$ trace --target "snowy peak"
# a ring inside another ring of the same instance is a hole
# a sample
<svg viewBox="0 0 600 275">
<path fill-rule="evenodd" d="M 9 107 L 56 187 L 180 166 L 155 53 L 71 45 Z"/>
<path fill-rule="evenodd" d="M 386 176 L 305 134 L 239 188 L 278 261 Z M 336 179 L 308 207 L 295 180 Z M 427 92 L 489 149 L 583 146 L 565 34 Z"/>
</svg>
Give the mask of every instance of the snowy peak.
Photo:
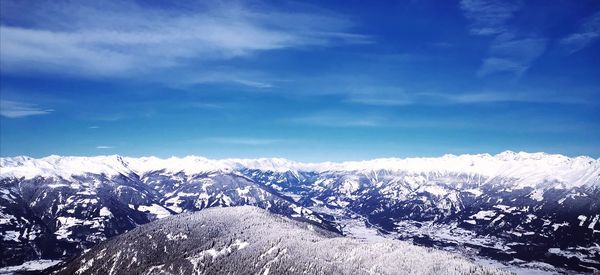
<svg viewBox="0 0 600 275">
<path fill-rule="evenodd" d="M 552 182 L 570 187 L 588 184 L 600 184 L 600 160 L 595 160 L 586 156 L 572 158 L 557 154 L 533 153 L 507 151 L 493 156 L 488 154 L 466 155 L 446 155 L 436 158 L 392 158 L 345 162 L 337 164 L 331 164 L 328 170 L 347 171 L 373 171 L 380 170 L 401 171 L 411 173 L 461 173 L 484 176 L 490 178 L 504 178 L 515 179 L 518 187 L 530 186 L 534 187 L 540 184 Z"/>
<path fill-rule="evenodd" d="M 47 157 L 36 159 L 21 156 L 13 158 L 2 158 L 0 162 L 1 177 L 19 177 L 31 178 L 39 176 L 46 177 L 59 177 L 68 178 L 74 175 L 82 175 L 87 173 L 112 175 L 123 174 L 127 174 L 131 172 L 123 161 L 122 157 L 116 155 L 110 156 L 84 157 L 64 157 L 52 155 Z"/>
<path fill-rule="evenodd" d="M 217 161 L 208 159 L 203 157 L 193 156 L 187 156 L 182 158 L 172 157 L 166 159 L 162 159 L 155 157 L 125 158 L 125 160 L 132 171 L 138 174 L 142 174 L 155 171 L 163 171 L 174 174 L 181 172 L 191 175 L 206 172 L 228 171 L 232 170 L 230 166 L 224 164 Z"/>
<path fill-rule="evenodd" d="M 486 154 L 466 155 L 446 155 L 435 158 L 385 158 L 362 161 L 307 163 L 297 162 L 281 158 L 237 159 L 214 160 L 196 156 L 162 158 L 152 157 L 131 158 L 116 155 L 89 157 L 63 157 L 54 155 L 38 159 L 23 156 L 4 158 L 0 158 L 0 177 L 19 177 L 32 178 L 37 176 L 66 178 L 87 173 L 113 175 L 134 173 L 140 175 L 155 171 L 162 171 L 173 174 L 181 172 L 190 175 L 208 172 L 229 172 L 242 169 L 252 169 L 277 172 L 294 171 L 310 171 L 319 172 L 332 171 L 361 172 L 384 170 L 412 173 L 460 173 L 484 176 L 490 178 L 498 177 L 516 179 L 520 186 L 535 186 L 541 183 L 553 182 L 569 186 L 577 186 L 600 183 L 600 161 L 586 156 L 572 158 L 556 154 L 518 152 L 506 151 L 495 155 Z"/>
</svg>

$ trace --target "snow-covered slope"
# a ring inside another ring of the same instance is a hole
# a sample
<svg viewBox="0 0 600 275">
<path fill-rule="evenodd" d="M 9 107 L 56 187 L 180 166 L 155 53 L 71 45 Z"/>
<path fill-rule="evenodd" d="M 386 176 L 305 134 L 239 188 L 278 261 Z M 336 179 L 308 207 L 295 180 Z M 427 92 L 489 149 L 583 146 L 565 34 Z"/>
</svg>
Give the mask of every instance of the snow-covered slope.
<svg viewBox="0 0 600 275">
<path fill-rule="evenodd" d="M 479 266 L 455 254 L 429 250 L 403 242 L 383 239 L 372 242 L 364 242 L 316 229 L 308 224 L 298 223 L 269 213 L 261 209 L 246 206 L 230 208 L 212 209 L 196 213 L 171 217 L 145 225 L 99 245 L 59 270 L 57 274 L 458 274 L 512 274 L 505 271 Z"/>
<path fill-rule="evenodd" d="M 435 158 L 390 158 L 362 161 L 310 163 L 297 162 L 279 158 L 243 159 L 231 159 L 215 160 L 194 156 L 180 158 L 174 157 L 163 159 L 152 157 L 133 158 L 117 156 L 77 157 L 65 157 L 53 156 L 37 159 L 26 157 L 0 158 L 0 177 L 32 178 L 37 176 L 69 178 L 73 175 L 81 175 L 87 173 L 114 175 L 135 173 L 140 174 L 163 170 L 174 174 L 180 172 L 187 174 L 195 174 L 203 172 L 226 171 L 245 169 L 253 169 L 278 172 L 293 171 L 375 171 L 379 170 L 400 171 L 411 173 L 460 173 L 484 176 L 489 179 L 500 178 L 515 179 L 516 187 L 535 187 L 541 184 L 555 183 L 572 187 L 600 183 L 600 160 L 582 156 L 572 158 L 556 154 L 515 152 L 508 151 L 495 155 L 484 154 L 470 155 L 446 155 Z"/>
<path fill-rule="evenodd" d="M 61 165 L 75 171 L 85 171 L 87 165 L 91 172 L 79 175 L 71 174 L 42 162 L 36 162 L 37 171 L 43 171 L 44 175 L 28 179 L 7 177 L 0 179 L 0 267 L 10 265 L 21 265 L 24 261 L 44 259 L 64 259 L 79 255 L 82 250 L 89 248 L 101 241 L 132 229 L 141 224 L 180 213 L 198 211 L 212 207 L 225 207 L 243 205 L 252 205 L 264 208 L 275 213 L 309 221 L 316 225 L 336 231 L 317 214 L 296 204 L 291 200 L 237 173 L 217 172 L 200 173 L 188 175 L 161 170 L 138 175 L 124 168 L 123 164 L 115 163 L 118 158 L 107 157 L 103 158 L 84 159 L 87 163 L 78 163 L 71 158 L 64 158 L 53 163 L 57 167 Z"/>
<path fill-rule="evenodd" d="M 53 155 L 44 158 L 36 159 L 22 156 L 11 158 L 0 158 L 0 177 L 14 177 L 19 178 L 23 177 L 27 179 L 33 178 L 38 176 L 45 177 L 58 177 L 69 178 L 73 175 L 83 175 L 88 173 L 112 175 L 124 174 L 128 174 L 130 171 L 124 162 L 122 157 L 118 156 L 75 157 L 64 157 Z"/>
<path fill-rule="evenodd" d="M 600 183 L 600 161 L 584 156 L 572 158 L 557 154 L 514 152 L 506 151 L 493 156 L 488 154 L 468 155 L 447 155 L 437 158 L 376 159 L 376 160 L 353 162 L 346 162 L 333 166 L 331 170 L 377 170 L 382 169 L 396 171 L 405 171 L 415 173 L 423 173 L 436 172 L 441 173 L 448 172 L 474 174 L 485 176 L 491 179 L 496 177 L 516 179 L 520 187 L 529 186 L 533 187 L 540 183 L 552 181 L 556 181 L 573 186 L 579 186 L 590 183 Z"/>
</svg>

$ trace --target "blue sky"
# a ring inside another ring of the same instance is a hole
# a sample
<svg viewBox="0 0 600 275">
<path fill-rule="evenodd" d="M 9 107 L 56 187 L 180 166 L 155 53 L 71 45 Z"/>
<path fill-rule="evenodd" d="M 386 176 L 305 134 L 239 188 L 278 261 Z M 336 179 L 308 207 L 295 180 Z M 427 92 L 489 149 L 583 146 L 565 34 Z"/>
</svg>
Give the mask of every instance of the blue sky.
<svg viewBox="0 0 600 275">
<path fill-rule="evenodd" d="M 2 156 L 91 155 L 107 154 L 172 156 L 199 155 L 214 158 L 239 157 L 282 157 L 305 161 L 368 159 L 379 157 L 438 156 L 447 153 L 496 153 L 506 150 L 600 156 L 600 1 L 499 1 L 477 0 L 449 1 L 379 1 L 367 4 L 363 1 L 304 1 L 300 2 L 214 1 L 166 3 L 159 1 L 120 2 L 104 1 L 4 1 L 0 1 L 0 150 Z"/>
</svg>

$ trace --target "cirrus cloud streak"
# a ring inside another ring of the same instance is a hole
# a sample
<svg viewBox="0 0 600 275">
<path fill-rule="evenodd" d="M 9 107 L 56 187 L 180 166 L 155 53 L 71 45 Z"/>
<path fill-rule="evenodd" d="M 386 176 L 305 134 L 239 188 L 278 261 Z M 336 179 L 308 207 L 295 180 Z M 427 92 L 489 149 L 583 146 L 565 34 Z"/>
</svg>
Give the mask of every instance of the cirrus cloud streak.
<svg viewBox="0 0 600 275">
<path fill-rule="evenodd" d="M 2 47 L 0 66 L 4 72 L 40 71 L 54 73 L 93 76 L 128 76 L 147 73 L 157 69 L 171 68 L 218 60 L 225 60 L 245 56 L 264 51 L 312 46 L 326 46 L 339 43 L 370 43 L 369 37 L 349 32 L 352 24 L 348 19 L 332 15 L 281 12 L 274 9 L 261 13 L 239 4 L 225 5 L 207 4 L 191 7 L 191 12 L 183 9 L 160 10 L 131 4 L 111 3 L 101 6 L 87 2 L 72 2 L 68 4 L 44 3 L 44 7 L 22 7 L 31 9 L 30 15 L 11 18 L 12 12 L 16 12 L 19 2 L 3 1 L 2 9 L 8 9 L 0 26 Z M 242 85 L 260 85 L 250 80 L 243 80 Z M 13 21 L 25 21 L 29 24 L 17 24 Z"/>
</svg>

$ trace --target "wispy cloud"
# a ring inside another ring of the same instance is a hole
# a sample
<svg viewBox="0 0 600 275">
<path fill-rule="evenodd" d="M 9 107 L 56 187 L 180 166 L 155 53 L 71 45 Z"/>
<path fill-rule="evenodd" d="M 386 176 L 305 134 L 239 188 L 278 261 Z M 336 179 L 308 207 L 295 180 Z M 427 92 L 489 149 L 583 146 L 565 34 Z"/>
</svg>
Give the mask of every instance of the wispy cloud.
<svg viewBox="0 0 600 275">
<path fill-rule="evenodd" d="M 462 0 L 459 5 L 468 19 L 472 21 L 469 30 L 472 34 L 479 35 L 496 35 L 507 31 L 506 22 L 513 17 L 514 13 L 521 7 L 517 1 L 497 0 Z"/>
<path fill-rule="evenodd" d="M 316 126 L 330 128 L 363 128 L 367 129 L 384 128 L 411 128 L 415 129 L 424 128 L 467 128 L 473 126 L 472 122 L 446 117 L 435 117 L 431 116 L 423 117 L 406 117 L 389 113 L 367 113 L 331 112 L 320 112 L 292 118 L 288 122 L 311 126 Z"/>
<path fill-rule="evenodd" d="M 34 104 L 8 100 L 0 100 L 0 115 L 9 118 L 18 118 L 39 115 L 45 115 L 49 114 L 55 110 L 51 109 L 47 109 L 41 108 Z"/>
<path fill-rule="evenodd" d="M 115 147 L 111 146 L 100 145 L 95 147 L 97 148 L 95 149 L 112 149 Z"/>
<path fill-rule="evenodd" d="M 398 106 L 414 104 L 418 99 L 419 95 L 412 93 L 407 93 L 404 89 L 396 87 L 383 87 L 374 86 L 367 88 L 353 88 L 348 93 L 346 102 L 357 103 L 368 105 L 383 106 Z"/>
<path fill-rule="evenodd" d="M 463 11 L 465 16 L 472 22 L 469 28 L 471 34 L 475 35 L 496 36 L 490 46 L 488 53 L 477 72 L 478 76 L 482 77 L 498 73 L 508 73 L 520 77 L 527 71 L 533 61 L 539 57 L 545 50 L 548 39 L 535 35 L 515 35 L 518 31 L 509 24 L 510 19 L 520 10 L 522 6 L 521 1 L 483 0 L 462 0 L 460 6 Z"/>
<path fill-rule="evenodd" d="M 578 31 L 567 36 L 560 40 L 560 44 L 571 54 L 581 50 L 600 37 L 600 10 L 584 20 L 580 26 Z"/>
<path fill-rule="evenodd" d="M 132 75 L 159 68 L 171 68 L 205 61 L 230 59 L 264 51 L 288 48 L 312 46 L 325 46 L 342 43 L 369 43 L 369 37 L 348 32 L 353 23 L 339 16 L 307 13 L 285 13 L 269 7 L 262 12 L 240 4 L 202 4 L 184 9 L 161 10 L 141 7 L 130 3 L 109 2 L 98 5 L 88 2 L 45 3 L 37 5 L 33 2 L 2 1 L 7 17 L 0 26 L 2 47 L 0 66 L 4 72 L 33 71 L 108 76 Z M 22 10 L 28 10 L 27 14 L 20 13 L 19 20 L 28 24 L 10 25 L 12 11 L 23 2 Z M 248 80 L 237 81 L 245 85 L 265 87 L 269 85 Z"/>
<path fill-rule="evenodd" d="M 377 115 L 361 115 L 341 113 L 336 113 L 326 112 L 324 113 L 318 113 L 301 116 L 291 119 L 289 122 L 307 125 L 330 127 L 378 127 L 386 124 L 386 120 L 384 117 Z"/>
<path fill-rule="evenodd" d="M 90 126 L 87 128 L 92 129 L 97 129 L 101 127 L 97 126 Z"/>
<path fill-rule="evenodd" d="M 176 75 L 164 74 L 158 75 L 151 80 L 164 85 L 175 88 L 187 88 L 202 84 L 232 85 L 241 86 L 258 89 L 266 89 L 274 87 L 272 76 L 260 72 L 243 70 L 237 68 L 226 66 L 222 66 L 217 68 L 213 68 L 209 70 L 201 70 L 199 71 L 195 69 L 177 71 Z"/>
<path fill-rule="evenodd" d="M 254 146 L 263 145 L 268 145 L 285 141 L 281 139 L 260 138 L 246 137 L 212 137 L 204 139 L 204 141 L 208 142 L 225 144 L 244 145 Z"/>
<path fill-rule="evenodd" d="M 398 129 L 432 129 L 436 130 L 445 129 L 457 130 L 462 129 L 471 130 L 476 129 L 490 131 L 509 131 L 517 133 L 534 132 L 554 133 L 565 131 L 580 131 L 594 128 L 593 124 L 559 116 L 537 116 L 525 113 L 493 113 L 483 114 L 479 117 L 451 114 L 411 115 L 393 113 L 375 113 L 365 114 L 345 112 L 321 112 L 297 117 L 287 121 L 304 125 L 331 128 L 362 128 L 369 130 L 397 128 Z"/>
<path fill-rule="evenodd" d="M 543 93 L 532 91 L 520 92 L 506 91 L 502 92 L 494 91 L 468 92 L 449 92 L 445 93 L 435 92 L 408 92 L 398 88 L 375 87 L 371 89 L 362 90 L 362 92 L 352 92 L 348 94 L 346 102 L 368 105 L 379 106 L 397 106 L 420 105 L 441 105 L 464 104 L 477 104 L 507 102 L 540 103 L 581 104 L 589 104 L 595 102 L 583 96 L 545 91 Z"/>
<path fill-rule="evenodd" d="M 477 73 L 480 77 L 495 73 L 503 73 L 501 72 L 511 73 L 517 76 L 521 76 L 529 67 L 531 63 L 543 53 L 546 47 L 547 39 L 537 37 L 517 38 L 510 34 L 502 34 L 495 38 L 490 47 L 488 57 L 484 59 L 483 63 Z"/>
<path fill-rule="evenodd" d="M 273 87 L 271 84 L 267 83 L 249 80 L 241 79 L 237 79 L 233 81 L 243 85 L 256 88 L 269 88 Z"/>
</svg>

